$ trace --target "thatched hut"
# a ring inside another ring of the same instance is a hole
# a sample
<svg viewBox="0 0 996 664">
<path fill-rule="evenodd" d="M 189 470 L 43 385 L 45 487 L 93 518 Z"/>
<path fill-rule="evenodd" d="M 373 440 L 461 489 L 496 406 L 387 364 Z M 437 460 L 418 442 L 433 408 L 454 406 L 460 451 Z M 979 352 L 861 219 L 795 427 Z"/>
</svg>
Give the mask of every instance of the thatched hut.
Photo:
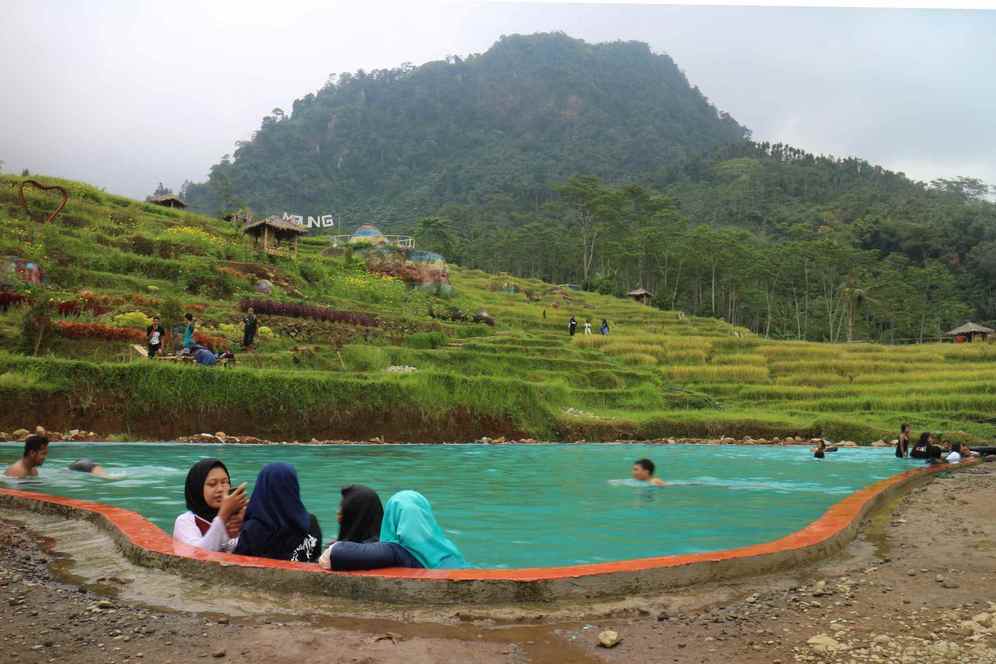
<svg viewBox="0 0 996 664">
<path fill-rule="evenodd" d="M 166 207 L 178 209 L 185 209 L 187 206 L 181 199 L 174 195 L 170 194 L 168 195 L 154 196 L 147 198 L 148 202 Z"/>
<path fill-rule="evenodd" d="M 646 305 L 650 305 L 653 294 L 649 291 L 641 287 L 633 290 L 627 293 L 627 296 L 639 303 Z"/>
<path fill-rule="evenodd" d="M 944 336 L 954 338 L 956 342 L 963 342 L 986 341 L 996 330 L 973 322 L 967 322 L 967 323 L 945 333 Z"/>
<path fill-rule="evenodd" d="M 302 226 L 292 221 L 274 215 L 266 218 L 249 220 L 242 228 L 243 233 L 252 237 L 254 241 L 254 246 L 258 248 L 262 245 L 262 250 L 268 253 L 281 253 L 280 246 L 287 243 L 292 244 L 294 255 L 298 253 L 298 241 L 300 236 L 306 234 L 307 230 Z"/>
</svg>

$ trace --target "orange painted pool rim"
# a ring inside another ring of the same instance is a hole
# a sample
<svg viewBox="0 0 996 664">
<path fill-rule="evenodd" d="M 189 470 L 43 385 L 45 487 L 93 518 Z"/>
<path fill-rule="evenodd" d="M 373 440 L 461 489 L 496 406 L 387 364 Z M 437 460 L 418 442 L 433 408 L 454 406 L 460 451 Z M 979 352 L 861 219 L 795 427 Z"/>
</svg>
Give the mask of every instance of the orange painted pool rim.
<svg viewBox="0 0 996 664">
<path fill-rule="evenodd" d="M 461 569 L 457 570 L 393 568 L 359 572 L 337 572 L 321 569 L 316 565 L 205 551 L 176 541 L 168 534 L 137 513 L 100 503 L 0 487 L 0 496 L 88 512 L 100 516 L 112 525 L 133 545 L 148 552 L 170 557 L 186 558 L 224 565 L 333 575 L 378 577 L 382 578 L 439 581 L 490 581 L 535 582 L 650 570 L 749 558 L 806 549 L 825 542 L 841 534 L 866 513 L 865 508 L 881 494 L 917 478 L 958 468 L 948 465 L 937 465 L 908 470 L 858 490 L 833 505 L 819 518 L 805 527 L 777 540 L 726 550 L 688 554 L 672 555 L 568 566 L 504 569 Z M 977 460 L 962 462 L 959 467 L 974 465 Z"/>
</svg>

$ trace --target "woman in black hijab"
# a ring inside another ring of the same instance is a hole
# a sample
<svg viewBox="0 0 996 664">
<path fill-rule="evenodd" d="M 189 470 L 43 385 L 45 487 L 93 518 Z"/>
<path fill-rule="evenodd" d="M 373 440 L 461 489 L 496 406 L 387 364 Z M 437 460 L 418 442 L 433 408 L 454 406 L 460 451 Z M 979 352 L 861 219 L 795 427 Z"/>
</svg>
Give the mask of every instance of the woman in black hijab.
<svg viewBox="0 0 996 664">
<path fill-rule="evenodd" d="M 301 500 L 298 476 L 293 466 L 285 463 L 271 463 L 263 467 L 258 476 L 246 512 L 245 520 L 234 553 L 295 562 L 316 562 L 321 552 L 321 530 L 317 518 L 307 510 Z"/>
<path fill-rule="evenodd" d="M 231 551 L 237 542 L 233 537 L 241 525 L 241 513 L 246 504 L 245 484 L 230 492 L 230 477 L 226 466 L 219 459 L 209 458 L 196 462 L 188 472 L 185 485 L 185 502 L 189 510 L 176 519 L 173 533 L 174 539 L 192 546 L 212 551 Z"/>
<path fill-rule="evenodd" d="M 338 541 L 347 541 L 359 543 L 378 542 L 380 533 L 382 519 L 384 513 L 381 501 L 377 493 L 368 487 L 361 485 L 351 485 L 341 489 L 342 498 L 339 510 L 339 530 Z"/>
</svg>

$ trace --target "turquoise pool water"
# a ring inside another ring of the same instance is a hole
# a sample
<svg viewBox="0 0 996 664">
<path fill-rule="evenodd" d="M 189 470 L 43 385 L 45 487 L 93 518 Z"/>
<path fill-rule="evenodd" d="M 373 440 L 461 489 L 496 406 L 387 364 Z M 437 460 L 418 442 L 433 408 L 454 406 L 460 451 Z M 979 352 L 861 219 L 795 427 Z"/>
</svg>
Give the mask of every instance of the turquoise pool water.
<svg viewBox="0 0 996 664">
<path fill-rule="evenodd" d="M 554 566 L 723 549 L 769 541 L 804 527 L 849 493 L 914 466 L 915 462 L 896 459 L 891 449 L 845 449 L 817 462 L 803 447 L 586 444 L 510 446 L 459 445 L 225 446 L 162 444 L 53 444 L 39 478 L 5 485 L 58 495 L 93 500 L 137 511 L 170 533 L 175 517 L 184 510 L 183 485 L 188 467 L 199 458 L 216 455 L 227 463 L 235 484 L 245 481 L 251 486 L 261 465 L 278 459 L 297 466 L 305 505 L 320 519 L 326 541 L 337 534 L 336 514 L 341 486 L 360 482 L 376 489 L 385 501 L 395 491 L 410 488 L 423 492 L 433 504 L 439 522 L 472 562 L 481 567 Z M 628 479 L 633 460 L 642 457 L 652 458 L 669 487 L 634 486 Z M 123 478 L 110 481 L 67 470 L 67 465 L 79 457 L 89 457 Z M 0 460 L 7 464 L 19 457 L 21 445 L 5 444 L 0 445 Z"/>
</svg>

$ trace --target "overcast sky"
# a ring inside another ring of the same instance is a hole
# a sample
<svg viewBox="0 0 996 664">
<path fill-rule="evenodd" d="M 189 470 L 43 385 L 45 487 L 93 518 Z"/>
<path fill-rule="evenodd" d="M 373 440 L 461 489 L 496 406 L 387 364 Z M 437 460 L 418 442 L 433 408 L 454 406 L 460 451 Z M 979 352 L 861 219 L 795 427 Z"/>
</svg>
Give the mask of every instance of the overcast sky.
<svg viewBox="0 0 996 664">
<path fill-rule="evenodd" d="M 192 2 L 5 0 L 0 30 L 0 152 L 5 171 L 30 171 L 88 181 L 114 192 L 142 198 L 161 181 L 175 189 L 186 179 L 203 181 L 210 166 L 258 127 L 262 117 L 278 106 L 289 111 L 293 100 L 321 87 L 330 73 L 389 67 L 484 51 L 503 34 L 559 31 L 591 41 L 646 40 L 654 51 L 668 53 L 712 102 L 752 130 L 756 139 L 786 142 L 817 153 L 858 156 L 921 180 L 968 174 L 996 185 L 996 12 L 575 5 L 336 2 L 309 0 L 260 3 L 226 1 Z"/>
</svg>

